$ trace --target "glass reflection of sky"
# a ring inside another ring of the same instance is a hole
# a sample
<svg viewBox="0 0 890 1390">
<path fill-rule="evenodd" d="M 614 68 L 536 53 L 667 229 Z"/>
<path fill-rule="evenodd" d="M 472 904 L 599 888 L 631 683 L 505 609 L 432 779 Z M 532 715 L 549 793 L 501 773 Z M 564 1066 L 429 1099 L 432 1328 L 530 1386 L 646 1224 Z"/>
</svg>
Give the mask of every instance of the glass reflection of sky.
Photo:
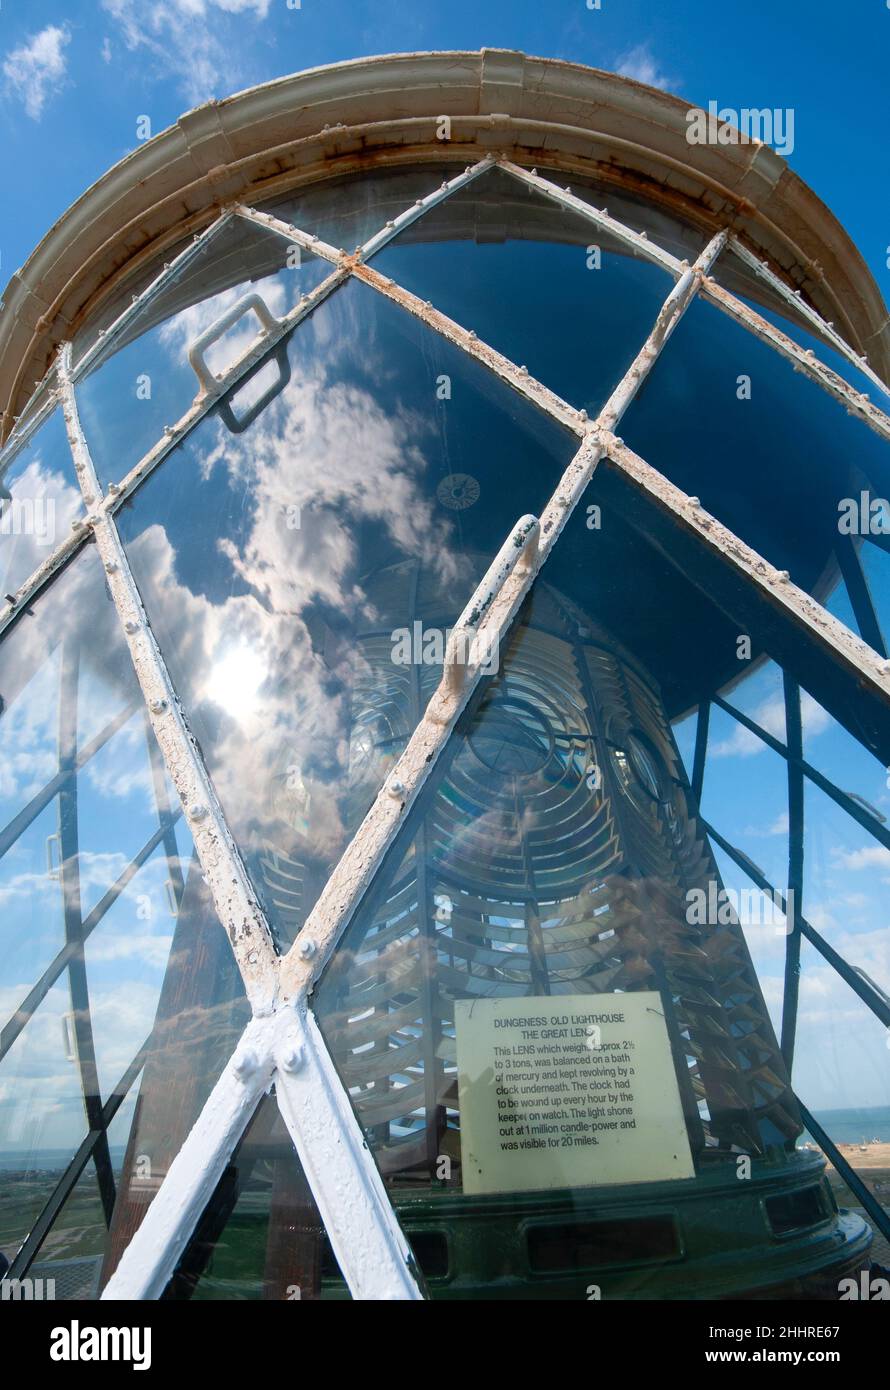
<svg viewBox="0 0 890 1390">
<path fill-rule="evenodd" d="M 304 866 L 297 917 L 304 915 L 399 748 L 379 748 L 356 796 L 346 785 L 350 737 L 362 711 L 353 707 L 354 691 L 363 674 L 355 633 L 383 629 L 384 641 L 408 612 L 378 612 L 371 596 L 374 574 L 412 559 L 434 577 L 438 617 L 456 618 L 481 571 L 521 513 L 541 510 L 577 445 L 575 440 L 451 345 L 366 287 L 351 282 L 298 327 L 288 344 L 292 379 L 245 433 L 232 435 L 216 415 L 204 422 L 119 513 L 119 523 L 138 584 L 232 824 L 263 892 L 261 858 L 271 850 Z M 448 481 L 456 474 L 469 474 L 478 485 L 471 505 L 456 509 Z M 272 894 L 266 908 L 284 936 L 289 932 Z M 447 376 L 451 399 L 439 399 Z"/>
<path fill-rule="evenodd" d="M 150 766 L 142 699 L 98 557 L 88 545 L 6 633 L 0 647 L 0 835 L 6 848 L 0 859 L 0 1027 L 4 1027 L 65 944 L 64 885 L 85 919 L 142 853 L 145 861 L 126 883 L 114 904 L 96 922 L 86 944 L 90 1015 L 103 1101 L 107 1099 L 151 1029 L 175 923 L 170 875 L 187 873 L 192 843 L 180 817 L 170 842 L 145 855 L 145 847 L 159 826 L 155 778 L 174 813 L 179 809 L 162 770 Z M 86 1120 L 73 1036 L 74 1019 L 67 974 L 60 975 L 0 1063 L 0 1155 L 9 1166 L 62 1167 L 86 1132 Z M 75 793 L 74 778 L 52 784 L 60 769 L 60 743 L 74 700 L 73 736 L 83 764 L 76 778 L 76 800 L 65 801 L 68 831 L 76 808 L 77 853 L 61 873 L 60 793 Z"/>
<path fill-rule="evenodd" d="M 397 239 L 373 258 L 371 265 L 477 334 L 577 408 L 595 416 L 640 350 L 673 283 L 670 274 L 648 261 L 635 257 L 581 216 L 567 211 L 498 170 L 491 170 L 426 214 L 413 231 Z M 589 246 L 601 248 L 600 267 L 590 268 Z"/>
<path fill-rule="evenodd" d="M 331 271 L 331 264 L 300 248 L 292 248 L 284 238 L 237 217 L 212 236 L 196 257 L 136 316 L 120 343 L 75 386 L 81 421 L 101 483 L 119 481 L 162 435 L 165 427 L 177 423 L 199 392 L 199 381 L 187 358 L 193 341 L 248 292 L 259 294 L 272 314 L 280 318 Z M 209 368 L 219 376 L 254 342 L 260 324 L 251 310 L 205 354 Z"/>
<path fill-rule="evenodd" d="M 864 969 L 879 986 L 890 993 L 890 937 L 887 920 L 890 853 L 822 792 L 808 782 L 805 790 L 803 915 L 851 965 Z M 816 950 L 809 948 L 811 960 L 801 979 L 795 1078 L 809 1109 L 890 1105 L 890 1070 L 881 1025 L 858 1032 L 868 1010 Z M 723 712 L 712 708 L 702 810 L 715 829 L 757 864 L 768 880 L 784 894 L 788 881 L 787 764 L 760 740 Z M 804 691 L 803 730 L 805 759 L 842 790 L 863 797 L 880 815 L 890 818 L 890 793 L 886 769 Z M 769 661 L 727 695 L 729 701 L 781 741 L 786 737 L 781 671 Z M 775 1028 L 781 1027 L 786 938 L 769 926 L 748 925 L 744 930 Z M 754 887 L 742 869 L 715 846 L 724 884 L 738 892 Z M 685 767 L 691 772 L 695 720 L 688 720 L 683 739 Z"/>
<path fill-rule="evenodd" d="M 84 507 L 69 448 L 61 409 L 56 409 L 21 449 L 0 464 L 0 596 L 14 592 L 52 553 L 67 538 L 73 518 L 83 514 Z"/>
</svg>

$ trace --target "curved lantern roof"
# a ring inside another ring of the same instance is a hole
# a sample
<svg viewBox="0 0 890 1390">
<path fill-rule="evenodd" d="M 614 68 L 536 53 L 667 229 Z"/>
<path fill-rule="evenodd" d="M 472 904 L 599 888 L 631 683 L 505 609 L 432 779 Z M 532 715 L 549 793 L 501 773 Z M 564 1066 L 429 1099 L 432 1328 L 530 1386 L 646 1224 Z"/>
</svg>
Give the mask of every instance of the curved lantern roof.
<svg viewBox="0 0 890 1390">
<path fill-rule="evenodd" d="M 774 150 L 760 142 L 690 145 L 687 102 L 626 78 L 576 64 L 494 48 L 477 52 L 407 53 L 346 62 L 295 74 L 197 108 L 121 161 L 84 194 L 55 225 L 6 288 L 0 325 L 0 409 L 5 439 L 59 345 L 79 328 L 122 276 L 209 222 L 224 204 L 268 195 L 377 166 L 478 159 L 482 154 L 503 153 L 526 168 L 537 164 L 575 176 L 594 176 L 665 209 L 708 234 L 725 226 L 816 308 L 885 379 L 890 371 L 890 326 L 881 295 L 861 257 L 834 216 Z M 441 140 L 441 117 L 450 117 L 450 139 Z"/>
</svg>

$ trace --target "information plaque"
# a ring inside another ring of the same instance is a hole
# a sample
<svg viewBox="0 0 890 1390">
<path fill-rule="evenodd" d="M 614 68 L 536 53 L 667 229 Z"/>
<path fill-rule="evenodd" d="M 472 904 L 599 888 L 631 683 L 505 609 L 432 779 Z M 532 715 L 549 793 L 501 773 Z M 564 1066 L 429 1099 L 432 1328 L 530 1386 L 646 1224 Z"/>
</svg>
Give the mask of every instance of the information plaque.
<svg viewBox="0 0 890 1390">
<path fill-rule="evenodd" d="M 660 994 L 654 992 L 466 1000 L 455 1003 L 463 1188 L 466 1193 L 491 1193 L 686 1178 L 695 1176 Z"/>
</svg>

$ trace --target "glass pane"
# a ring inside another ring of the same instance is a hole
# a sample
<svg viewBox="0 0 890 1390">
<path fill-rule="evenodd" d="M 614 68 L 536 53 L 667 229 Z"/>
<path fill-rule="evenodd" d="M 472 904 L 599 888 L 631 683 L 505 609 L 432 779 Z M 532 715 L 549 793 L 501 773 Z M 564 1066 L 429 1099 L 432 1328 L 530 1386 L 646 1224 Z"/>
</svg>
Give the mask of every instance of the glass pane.
<svg viewBox="0 0 890 1390">
<path fill-rule="evenodd" d="M 890 811 L 890 792 L 888 788 L 888 772 L 882 763 L 805 691 L 802 695 L 802 725 L 804 758 L 818 771 L 828 778 L 838 789 L 852 797 L 862 809 L 868 812 L 883 824 Z M 851 822 L 850 830 L 867 837 L 867 833 Z M 846 813 L 838 807 L 838 813 L 846 818 Z"/>
<path fill-rule="evenodd" d="M 57 408 L 17 451 L 11 451 L 0 459 L 0 595 L 11 595 L 46 560 L 69 533 L 72 521 L 84 512 L 83 500 L 74 469 L 61 410 Z"/>
<path fill-rule="evenodd" d="M 890 549 L 867 539 L 858 547 L 858 555 L 863 574 L 886 645 L 890 636 Z"/>
<path fill-rule="evenodd" d="M 694 757 L 698 720 L 698 711 L 694 711 L 682 719 L 675 722 L 672 727 L 673 736 L 686 771 L 687 778 L 691 780 L 693 775 Z"/>
<path fill-rule="evenodd" d="M 247 293 L 259 294 L 270 313 L 279 318 L 330 272 L 330 264 L 291 244 L 284 238 L 237 217 L 209 238 L 201 250 L 141 309 L 122 334 L 111 338 L 99 361 L 76 386 L 81 422 L 102 485 L 119 480 L 190 407 L 201 386 L 187 355 L 196 339 Z M 260 325 L 254 313 L 249 311 L 206 352 L 206 362 L 213 373 L 220 376 L 252 345 Z"/>
<path fill-rule="evenodd" d="M 785 760 L 719 708 L 712 708 L 709 730 L 708 750 L 701 808 L 705 820 L 736 849 L 742 852 L 773 885 L 781 889 L 788 881 L 788 774 Z"/>
<path fill-rule="evenodd" d="M 582 179 L 573 174 L 569 180 L 572 193 L 600 211 L 605 210 L 609 215 L 635 232 L 644 232 L 655 245 L 682 260 L 694 261 L 709 239 L 708 235 L 690 222 L 682 219 L 672 210 L 666 211 L 647 199 L 636 196 L 630 191 L 607 182 Z M 538 172 L 559 187 L 566 187 L 567 174 L 540 168 Z"/>
<path fill-rule="evenodd" d="M 116 613 L 107 593 L 102 567 L 92 545 L 87 546 L 5 633 L 0 648 L 0 869 L 0 885 L 4 906 L 0 976 L 4 1005 L 1 1022 L 5 1026 L 67 941 L 77 941 L 85 909 L 96 900 L 89 885 L 97 878 L 101 884 L 110 852 L 107 802 L 100 809 L 87 788 L 92 775 L 92 756 L 100 754 L 114 728 L 113 720 L 96 730 L 91 718 L 99 711 L 128 712 L 140 695 Z M 78 693 L 81 680 L 92 698 L 86 736 L 79 735 L 78 722 L 85 706 Z M 84 853 L 78 839 L 79 828 L 87 835 Z M 114 787 L 114 776 L 104 769 L 108 788 Z M 78 812 L 78 782 L 85 792 Z M 118 773 L 125 783 L 127 770 L 120 764 Z"/>
<path fill-rule="evenodd" d="M 33 1280 L 54 1281 L 52 1287 L 55 1301 L 94 1301 L 98 1296 L 102 1261 L 107 1239 L 107 1231 L 95 1164 L 91 1158 L 79 1177 L 41 1247 L 36 1260 L 30 1266 L 27 1277 Z"/>
<path fill-rule="evenodd" d="M 722 584 L 664 520 L 658 530 L 638 493 L 605 464 L 562 534 L 500 654 L 499 666 L 461 720 L 314 991 L 319 1023 L 398 1214 L 441 1232 L 447 1244 L 447 1289 L 485 1297 L 534 1285 L 536 1296 L 576 1296 L 585 1270 L 615 1297 L 631 1289 L 664 1297 L 716 1254 L 727 1282 L 741 1294 L 780 1283 L 774 1252 L 807 1246 L 827 1279 L 865 1250 L 865 1227 L 837 1222 L 818 1154 L 801 1147 L 802 1126 L 776 1037 L 783 995 L 787 924 L 778 902 L 758 892 L 745 870 L 708 842 L 670 727 L 699 699 L 725 693 L 784 739 L 781 667 L 762 650 L 779 631 L 770 615 L 751 636 L 756 669 L 741 681 L 733 579 Z M 788 875 L 787 762 L 715 708 L 706 767 L 704 814 L 784 892 Z M 710 1251 L 686 1246 L 679 1274 L 671 1223 L 724 1182 L 726 1190 L 701 1226 L 691 1217 L 682 1226 L 694 1245 L 706 1225 Z M 831 735 L 814 701 L 804 703 L 805 738 L 818 746 Z M 667 1112 L 679 1117 L 684 1140 L 664 1143 L 668 1125 Z M 660 1042 L 644 1032 L 649 1009 L 664 1021 Z M 742 1155 L 752 1159 L 747 1183 L 737 1182 Z M 683 1181 L 674 1181 L 679 1153 L 688 1158 Z M 790 1203 L 788 1183 L 807 1195 Z"/>
<path fill-rule="evenodd" d="M 231 434 L 219 415 L 210 415 L 139 490 L 117 519 L 140 590 L 258 892 L 281 942 L 290 942 L 416 723 L 430 692 L 430 667 L 416 690 L 402 658 L 403 641 L 441 641 L 521 513 L 542 510 L 577 442 L 470 359 L 371 290 L 354 281 L 327 300 L 295 331 L 286 348 L 296 369 L 289 384 L 243 434 Z"/>
<path fill-rule="evenodd" d="M 72 1001 L 66 979 L 52 987 L 0 1063 L 0 1168 L 4 1176 L 0 1191 L 0 1251 L 11 1261 L 88 1130 L 76 1050 Z M 4 1006 L 20 1002 L 4 998 Z"/>
<path fill-rule="evenodd" d="M 58 1301 L 91 1301 L 98 1298 L 103 1264 L 109 1246 L 108 1229 L 95 1161 L 90 1158 L 65 1199 L 27 1271 L 27 1278 L 44 1281 L 43 1296 Z M 120 1106 L 107 1130 L 114 1180 L 119 1184 L 123 1155 L 118 1139 L 126 1138 L 139 1086 L 134 1084 Z M 61 1173 L 46 1173 L 39 1187 L 35 1184 L 35 1216 L 53 1195 Z"/>
<path fill-rule="evenodd" d="M 149 739 L 154 740 L 145 713 L 139 710 L 106 742 L 85 765 L 80 773 L 77 803 L 80 867 L 80 887 L 82 912 L 88 914 L 151 840 L 159 835 L 159 817 Z M 166 806 L 166 791 L 159 767 L 153 770 L 160 779 Z"/>
<path fill-rule="evenodd" d="M 890 1068 L 887 1061 L 886 1028 L 806 940 L 801 949 L 801 980 L 794 1068 L 795 1087 L 803 1103 L 885 1210 L 890 1213 Z M 832 1167 L 828 1175 L 839 1205 L 861 1212 L 855 1197 Z M 881 1248 L 873 1248 L 873 1257 L 881 1262 Z"/>
<path fill-rule="evenodd" d="M 881 845 L 818 788 L 808 783 L 805 790 L 805 837 L 803 915 L 853 968 L 866 974 L 869 982 L 890 997 L 890 953 L 886 910 L 890 849 Z"/>
<path fill-rule="evenodd" d="M 168 858 L 163 848 L 157 850 L 134 876 L 94 927 L 84 947 L 97 1068 L 102 1098 L 107 1099 L 144 1039 L 151 1033 L 168 965 L 178 914 L 178 897 L 189 868 L 189 859 Z"/>
<path fill-rule="evenodd" d="M 0 954 L 0 1028 L 4 1025 L 65 944 L 65 923 L 61 876 L 52 857 L 58 842 L 58 808 L 53 802 L 35 817 L 10 846 L 0 861 L 0 919 L 2 923 L 3 950 Z"/>
<path fill-rule="evenodd" d="M 435 208 L 375 256 L 371 265 L 488 342 L 576 407 L 595 415 L 640 350 L 674 281 L 664 270 L 630 253 L 624 245 L 604 235 L 581 215 L 567 211 L 500 170 L 491 170 Z"/>
<path fill-rule="evenodd" d="M 135 1111 L 112 1126 L 108 1136 L 119 1186 L 100 1284 L 104 1287 L 162 1183 L 249 1020 L 250 1012 L 228 938 L 217 918 L 197 859 L 189 864 L 176 923 L 164 912 L 162 892 L 149 887 L 154 917 L 138 924 L 140 937 L 123 935 L 125 924 L 132 921 L 132 903 L 123 903 L 108 930 L 93 937 L 87 947 L 87 965 L 100 1007 L 96 1030 L 99 1065 L 110 1076 L 115 1062 L 133 1057 L 144 1040 L 146 1019 L 150 1028 Z M 159 860 L 147 868 L 149 880 L 165 871 Z M 114 1011 L 115 991 L 121 992 L 124 1008 Z M 132 1043 L 127 1055 L 124 1038 Z"/>
<path fill-rule="evenodd" d="M 837 564 L 834 556 L 841 498 L 858 499 L 862 473 L 879 486 L 890 461 L 887 445 L 862 422 L 847 415 L 842 405 L 758 338 L 708 304 L 698 301 L 691 305 L 622 423 L 622 433 L 634 450 L 688 494 L 700 497 L 702 506 L 777 568 L 788 570 L 794 582 L 823 600 L 837 584 Z M 665 420 L 682 421 L 682 428 L 666 430 Z"/>
<path fill-rule="evenodd" d="M 805 350 L 813 352 L 817 358 L 857 390 L 864 393 L 884 411 L 890 404 L 890 394 L 884 391 L 827 342 L 805 316 L 759 276 L 729 249 L 718 261 L 712 273 L 714 279 Z"/>
<path fill-rule="evenodd" d="M 467 166 L 463 163 L 361 172 L 358 177 L 352 175 L 327 180 L 300 190 L 257 203 L 257 207 L 336 247 L 351 252 L 364 243 L 418 200 L 424 198 L 463 170 Z"/>
<path fill-rule="evenodd" d="M 160 254 L 152 256 L 141 266 L 125 273 L 115 286 L 89 312 L 88 318 L 72 338 L 72 360 L 76 366 L 86 353 L 100 337 L 105 335 L 136 297 L 142 294 L 163 272 L 164 266 L 172 264 L 180 254 L 193 244 L 194 236 L 178 238 Z"/>
<path fill-rule="evenodd" d="M 165 1295 L 165 1299 L 209 1301 L 306 1301 L 350 1298 L 324 1230 L 324 1226 L 292 1142 L 277 1109 L 274 1095 L 265 1097 L 188 1243 Z"/>
</svg>

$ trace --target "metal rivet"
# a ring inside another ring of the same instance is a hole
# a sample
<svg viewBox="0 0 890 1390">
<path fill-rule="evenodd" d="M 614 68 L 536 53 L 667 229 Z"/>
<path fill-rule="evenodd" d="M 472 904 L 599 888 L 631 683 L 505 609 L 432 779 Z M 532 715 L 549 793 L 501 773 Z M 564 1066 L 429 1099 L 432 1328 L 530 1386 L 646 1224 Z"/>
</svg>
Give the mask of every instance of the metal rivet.
<svg viewBox="0 0 890 1390">
<path fill-rule="evenodd" d="M 316 950 L 315 942 L 308 938 L 300 938 L 297 943 L 298 953 L 303 959 L 308 959 L 312 957 Z"/>
<path fill-rule="evenodd" d="M 234 1070 L 237 1077 L 243 1081 L 248 1079 L 255 1071 L 259 1065 L 257 1057 L 255 1053 L 249 1050 L 246 1050 L 234 1058 Z"/>
<path fill-rule="evenodd" d="M 115 573 L 119 567 L 115 561 L 108 561 L 105 565 L 105 569 L 106 573 L 111 574 Z"/>
<path fill-rule="evenodd" d="M 206 806 L 199 804 L 194 804 L 189 809 L 189 815 L 191 819 L 197 821 L 201 820 L 206 816 L 207 812 Z"/>
<path fill-rule="evenodd" d="M 787 570 L 777 571 L 776 577 L 778 581 L 784 583 L 789 581 L 790 575 Z"/>
<path fill-rule="evenodd" d="M 282 1053 L 279 1058 L 279 1065 L 281 1069 L 289 1073 L 293 1073 L 299 1069 L 303 1061 L 303 1050 L 298 1044 L 291 1044 Z"/>
<path fill-rule="evenodd" d="M 120 488 L 119 484 L 113 482 L 109 484 L 108 489 L 108 493 L 111 495 L 116 495 L 120 492 Z"/>
<path fill-rule="evenodd" d="M 388 789 L 391 796 L 400 797 L 405 793 L 405 784 L 399 779 L 392 779 L 389 784 Z"/>
<path fill-rule="evenodd" d="M 125 631 L 129 634 L 135 634 L 139 629 L 140 624 L 133 620 L 128 620 L 125 624 Z"/>
<path fill-rule="evenodd" d="M 700 500 L 698 496 L 692 496 L 689 498 L 689 502 L 692 507 L 696 508 L 700 506 Z"/>
<path fill-rule="evenodd" d="M 168 708 L 168 703 L 166 699 L 162 697 L 151 701 L 150 706 L 151 711 L 156 714 L 162 713 Z"/>
</svg>

